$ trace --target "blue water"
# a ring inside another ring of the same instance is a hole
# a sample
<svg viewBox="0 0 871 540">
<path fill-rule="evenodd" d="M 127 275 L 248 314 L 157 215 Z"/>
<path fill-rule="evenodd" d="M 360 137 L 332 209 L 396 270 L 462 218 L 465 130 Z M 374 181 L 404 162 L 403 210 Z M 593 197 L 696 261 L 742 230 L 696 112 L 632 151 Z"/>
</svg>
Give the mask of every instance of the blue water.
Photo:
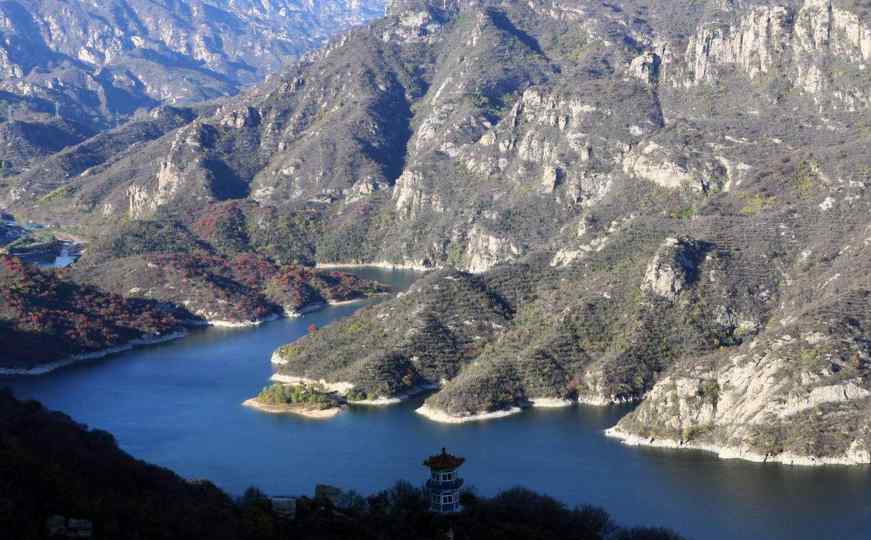
<svg viewBox="0 0 871 540">
<path fill-rule="evenodd" d="M 207 478 L 233 494 L 253 484 L 271 494 L 311 494 L 316 483 L 327 483 L 369 494 L 402 479 L 421 484 L 427 475 L 420 461 L 444 446 L 468 459 L 461 475 L 483 495 L 520 484 L 572 504 L 587 503 L 602 506 L 624 525 L 666 525 L 693 539 L 866 539 L 871 537 L 871 468 L 799 468 L 722 460 L 702 452 L 628 448 L 603 436 L 602 431 L 615 423 L 628 409 L 576 407 L 558 410 L 535 410 L 492 422 L 455 426 L 435 424 L 413 413 L 420 400 L 386 408 L 352 408 L 349 412 L 327 421 L 263 414 L 240 405 L 263 387 L 272 371 L 268 360 L 275 347 L 304 335 L 309 324 L 323 325 L 354 312 L 360 304 L 329 308 L 300 319 L 279 321 L 254 329 L 196 331 L 187 339 L 133 351 L 93 363 L 78 365 L 39 377 L 1 379 L 20 397 L 37 399 L 85 424 L 112 432 L 123 448 L 136 457 L 171 468 L 188 478 Z M 403 288 L 414 278 L 412 273 L 370 270 L 364 273 Z"/>
</svg>

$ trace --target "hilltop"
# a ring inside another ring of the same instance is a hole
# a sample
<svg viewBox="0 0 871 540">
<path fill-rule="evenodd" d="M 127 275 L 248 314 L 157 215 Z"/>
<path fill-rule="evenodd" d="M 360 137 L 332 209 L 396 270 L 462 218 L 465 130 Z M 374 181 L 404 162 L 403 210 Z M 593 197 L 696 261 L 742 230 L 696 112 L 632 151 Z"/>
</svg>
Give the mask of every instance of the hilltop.
<svg viewBox="0 0 871 540">
<path fill-rule="evenodd" d="M 246 227 L 235 219 L 242 214 L 237 207 L 208 208 L 205 215 L 190 228 L 176 222 L 160 221 L 132 221 L 122 225 L 89 246 L 85 254 L 68 273 L 77 283 L 90 284 L 119 295 L 156 301 L 172 309 L 184 309 L 190 321 L 229 326 L 246 326 L 283 316 L 295 316 L 331 304 L 359 300 L 389 292 L 387 287 L 343 272 L 314 269 L 295 260 L 283 261 L 266 249 L 258 251 L 249 246 Z"/>
</svg>

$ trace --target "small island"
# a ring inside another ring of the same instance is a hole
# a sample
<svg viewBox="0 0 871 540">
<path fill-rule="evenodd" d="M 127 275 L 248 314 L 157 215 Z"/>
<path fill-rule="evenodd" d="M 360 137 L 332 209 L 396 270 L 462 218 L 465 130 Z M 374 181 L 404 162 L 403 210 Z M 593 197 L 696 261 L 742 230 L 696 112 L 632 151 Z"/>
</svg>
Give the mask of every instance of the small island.
<svg viewBox="0 0 871 540">
<path fill-rule="evenodd" d="M 309 418 L 321 419 L 332 418 L 345 410 L 346 401 L 335 392 L 330 392 L 320 385 L 316 384 L 287 384 L 275 383 L 263 389 L 256 397 L 246 400 L 243 405 L 265 412 L 275 414 L 295 414 Z"/>
</svg>

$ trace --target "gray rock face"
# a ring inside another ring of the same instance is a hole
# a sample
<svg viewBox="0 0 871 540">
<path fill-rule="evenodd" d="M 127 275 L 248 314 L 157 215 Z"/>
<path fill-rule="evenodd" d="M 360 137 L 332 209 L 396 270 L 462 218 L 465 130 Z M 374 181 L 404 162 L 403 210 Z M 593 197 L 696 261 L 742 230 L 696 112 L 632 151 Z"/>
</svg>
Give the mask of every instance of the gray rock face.
<svg viewBox="0 0 871 540">
<path fill-rule="evenodd" d="M 704 255 L 704 247 L 690 239 L 667 238 L 659 249 L 646 268 L 641 289 L 663 298 L 674 301 L 681 292 L 692 285 L 694 281 L 698 279 L 700 260 Z"/>
<path fill-rule="evenodd" d="M 714 81 L 730 68 L 753 80 L 759 80 L 774 75 L 785 79 L 798 90 L 812 97 L 817 104 L 827 103 L 850 110 L 868 107 L 868 87 L 855 79 L 857 73 L 871 57 L 871 27 L 855 13 L 843 8 L 834 0 L 806 0 L 802 2 L 728 8 L 717 22 L 701 26 L 690 40 L 686 50 L 686 77 L 681 81 L 675 79 L 674 84 L 692 85 Z M 823 63 L 832 59 L 843 68 L 834 71 Z"/>
<path fill-rule="evenodd" d="M 288 0 L 267 2 L 213 0 L 182 2 L 113 1 L 97 4 L 58 2 L 50 0 L 30 0 L 26 2 L 5 5 L 0 16 L 0 27 L 6 39 L 1 55 L 5 89 L 14 89 L 20 85 L 50 85 L 66 63 L 69 69 L 80 71 L 84 85 L 105 86 L 108 94 L 126 89 L 156 101 L 175 103 L 235 92 L 240 85 L 254 82 L 284 65 L 290 60 L 321 44 L 336 32 L 383 14 L 384 3 L 376 1 L 334 1 L 311 3 Z M 119 106 L 107 103 L 111 110 Z"/>
</svg>

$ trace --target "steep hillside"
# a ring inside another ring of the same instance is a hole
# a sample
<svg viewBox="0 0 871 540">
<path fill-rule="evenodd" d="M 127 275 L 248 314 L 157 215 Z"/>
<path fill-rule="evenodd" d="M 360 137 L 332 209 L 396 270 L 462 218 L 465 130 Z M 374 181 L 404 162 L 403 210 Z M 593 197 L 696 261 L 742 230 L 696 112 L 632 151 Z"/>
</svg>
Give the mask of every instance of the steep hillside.
<svg viewBox="0 0 871 540">
<path fill-rule="evenodd" d="M 19 121 L 11 120 L 0 123 L 0 178 L 15 173 L 15 168 L 58 151 L 70 145 L 79 143 L 94 135 L 94 131 L 80 124 L 59 118 L 52 118 L 43 122 L 35 121 Z"/>
<path fill-rule="evenodd" d="M 89 356 L 97 356 L 111 350 L 178 337 L 183 329 L 177 316 L 162 309 L 153 301 L 129 299 L 106 293 L 94 287 L 83 286 L 50 272 L 43 272 L 13 257 L 0 255 L 0 372 L 41 371 L 57 364 Z"/>
<path fill-rule="evenodd" d="M 71 520 L 89 526 L 94 537 L 107 538 L 240 538 L 242 534 L 239 512 L 230 498 L 209 482 L 188 482 L 172 472 L 137 460 L 120 450 L 111 434 L 89 429 L 63 414 L 46 410 L 39 403 L 18 401 L 8 391 L 0 390 L 0 469 L 3 473 L 4 488 L 0 497 L 0 524 L 11 537 L 21 540 L 47 538 L 48 528 L 59 521 L 61 529 Z"/>
<path fill-rule="evenodd" d="M 629 0 L 617 2 L 394 1 L 387 17 L 345 34 L 267 83 L 142 146 L 115 156 L 109 166 L 82 177 L 10 177 L 30 194 L 13 201 L 16 213 L 73 224 L 94 237 L 121 220 L 173 221 L 195 230 L 206 208 L 239 208 L 221 223 L 238 223 L 246 235 L 224 235 L 226 252 L 280 252 L 283 260 L 305 262 L 380 262 L 434 268 L 456 267 L 427 278 L 406 294 L 276 352 L 283 376 L 331 382 L 354 399 L 394 398 L 425 387 L 440 386 L 422 411 L 438 420 L 461 421 L 514 411 L 533 404 L 643 402 L 614 432 L 636 442 L 704 447 L 740 457 L 808 463 L 871 461 L 869 311 L 871 229 L 869 183 L 871 15 L 867 2 L 828 0 L 680 2 Z"/>
<path fill-rule="evenodd" d="M 729 457 L 808 464 L 869 462 L 871 445 L 868 325 L 871 224 L 869 220 L 867 133 L 867 80 L 857 75 L 870 54 L 859 14 L 828 3 L 809 2 L 782 6 L 721 4 L 722 9 L 691 7 L 678 14 L 651 5 L 645 20 L 626 21 L 622 48 L 633 38 L 637 54 L 579 75 L 574 65 L 560 66 L 546 84 L 530 85 L 473 143 L 458 144 L 448 139 L 459 122 L 452 120 L 416 136 L 431 137 L 420 152 L 441 144 L 440 157 L 468 175 L 461 198 L 451 199 L 453 181 L 432 162 L 414 165 L 414 135 L 406 168 L 393 189 L 394 218 L 422 238 L 440 237 L 407 260 L 458 265 L 477 272 L 507 261 L 523 260 L 476 277 L 459 274 L 423 282 L 407 295 L 278 351 L 284 375 L 336 382 L 353 394 L 388 397 L 431 386 L 440 386 L 421 412 L 440 421 L 465 421 L 512 412 L 531 405 L 641 401 L 641 406 L 612 431 L 630 442 L 711 449 Z M 430 317 L 433 295 L 450 291 L 454 280 L 477 283 L 511 309 L 474 311 L 464 302 L 439 299 L 443 312 Z M 375 343 L 347 338 L 349 330 L 368 325 L 390 338 Z M 518 24 L 523 9 L 504 3 L 499 10 Z M 583 87 L 594 83 L 602 90 L 584 99 Z M 476 219 L 464 220 L 457 213 L 479 208 Z M 821 69 L 816 86 L 806 84 L 806 75 Z M 408 344 L 417 332 L 429 338 L 426 344 Z M 612 54 L 622 46 L 611 42 L 605 49 Z M 329 359 L 313 360 L 332 346 Z"/>
<path fill-rule="evenodd" d="M 146 114 L 141 114 L 122 126 L 83 140 L 62 139 L 66 142 L 48 150 L 45 145 L 34 145 L 29 151 L 30 158 L 41 157 L 35 166 L 23 172 L 13 181 L 1 180 L 4 196 L 9 203 L 21 200 L 35 201 L 37 205 L 49 204 L 56 198 L 69 196 L 71 187 L 67 186 L 71 178 L 86 177 L 91 173 L 109 168 L 121 153 L 134 149 L 141 150 L 143 145 L 190 122 L 195 118 L 197 110 L 208 110 L 208 106 L 202 105 L 196 109 L 188 107 L 182 108 L 166 106 L 156 108 Z M 7 148 L 14 148 L 19 146 L 11 136 Z M 45 222 L 56 223 L 60 220 L 55 216 Z M 41 130 L 45 125 L 36 123 L 34 129 Z M 138 156 L 147 160 L 149 156 Z M 10 164 L 8 171 L 14 169 Z"/>
</svg>

